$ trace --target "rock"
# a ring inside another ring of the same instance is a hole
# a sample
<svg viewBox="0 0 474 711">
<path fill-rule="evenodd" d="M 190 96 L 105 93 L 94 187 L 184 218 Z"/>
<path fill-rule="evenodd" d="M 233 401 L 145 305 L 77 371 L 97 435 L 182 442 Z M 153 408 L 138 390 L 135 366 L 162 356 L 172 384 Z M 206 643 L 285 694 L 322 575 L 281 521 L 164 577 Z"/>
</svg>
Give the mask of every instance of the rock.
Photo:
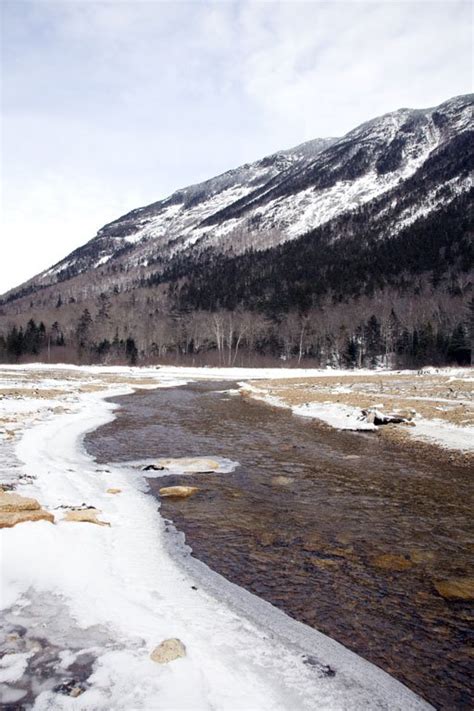
<svg viewBox="0 0 474 711">
<path fill-rule="evenodd" d="M 327 559 L 315 557 L 311 557 L 310 560 L 311 564 L 315 567 L 325 569 L 334 569 L 339 565 L 338 561 L 331 559 Z"/>
<path fill-rule="evenodd" d="M 308 533 L 304 535 L 304 539 L 301 545 L 302 549 L 307 552 L 318 552 L 322 550 L 326 547 L 326 542 L 322 539 L 320 535 L 316 533 Z"/>
<path fill-rule="evenodd" d="M 186 649 L 183 643 L 178 638 L 166 639 L 152 651 L 150 655 L 150 659 L 155 662 L 161 664 L 168 663 L 172 661 L 186 656 Z"/>
<path fill-rule="evenodd" d="M 11 493 L 0 491 L 0 512 L 15 512 L 27 510 L 29 511 L 34 510 L 39 510 L 41 507 L 37 499 L 27 498 L 14 493 Z"/>
<path fill-rule="evenodd" d="M 186 486 L 172 486 L 170 487 L 163 487 L 159 489 L 159 493 L 161 497 L 166 498 L 187 498 L 193 495 L 200 490 L 198 487 Z"/>
<path fill-rule="evenodd" d="M 395 571 L 402 571 L 407 570 L 413 567 L 413 562 L 407 558 L 398 555 L 390 554 L 383 554 L 372 559 L 373 565 L 378 568 Z"/>
<path fill-rule="evenodd" d="M 417 564 L 424 563 L 428 563 L 433 561 L 437 558 L 433 551 L 422 551 L 416 550 L 410 552 L 410 557 L 413 562 Z"/>
<path fill-rule="evenodd" d="M 91 523 L 102 526 L 108 526 L 112 525 L 108 522 L 102 521 L 97 518 L 97 515 L 100 513 L 97 509 L 91 508 L 87 509 L 70 511 L 66 513 L 63 520 L 70 522 L 84 522 Z"/>
<path fill-rule="evenodd" d="M 181 458 L 170 458 L 157 460 L 157 465 L 168 470 L 173 470 L 178 472 L 197 473 L 211 473 L 217 471 L 219 468 L 219 462 L 203 457 L 190 458 L 188 457 L 183 457 Z"/>
<path fill-rule="evenodd" d="M 117 494 L 122 492 L 123 491 L 119 488 L 108 488 L 106 491 L 106 493 L 111 494 Z"/>
<path fill-rule="evenodd" d="M 288 486 L 293 483 L 294 479 L 294 478 L 289 477 L 281 475 L 277 475 L 279 476 L 272 477 L 271 482 L 272 486 Z"/>
<path fill-rule="evenodd" d="M 453 599 L 470 601 L 474 599 L 474 578 L 469 578 L 455 578 L 439 581 L 434 581 L 434 586 L 439 595 L 446 599 Z"/>
<path fill-rule="evenodd" d="M 43 520 L 54 523 L 54 516 L 50 513 L 42 509 L 37 510 L 30 510 L 18 511 L 0 512 L 0 528 L 5 528 L 12 527 L 23 522 L 34 521 L 32 522 Z"/>
<path fill-rule="evenodd" d="M 368 408 L 361 411 L 362 413 L 368 423 L 378 426 L 389 424 L 397 424 L 406 423 L 412 420 L 412 413 L 386 413 L 374 408 Z"/>
<path fill-rule="evenodd" d="M 43 520 L 54 523 L 54 516 L 50 513 L 41 508 L 39 502 L 35 499 L 24 497 L 14 493 L 6 492 L 2 490 L 0 493 L 0 528 L 5 528 L 12 527 L 19 523 L 30 521 L 36 521 Z"/>
<path fill-rule="evenodd" d="M 258 537 L 258 542 L 264 547 L 266 547 L 274 545 L 278 538 L 277 534 L 269 531 L 263 531 Z"/>
<path fill-rule="evenodd" d="M 53 687 L 53 691 L 60 694 L 74 698 L 76 698 L 86 691 L 84 685 L 77 681 L 73 679 L 64 682 Z"/>
</svg>

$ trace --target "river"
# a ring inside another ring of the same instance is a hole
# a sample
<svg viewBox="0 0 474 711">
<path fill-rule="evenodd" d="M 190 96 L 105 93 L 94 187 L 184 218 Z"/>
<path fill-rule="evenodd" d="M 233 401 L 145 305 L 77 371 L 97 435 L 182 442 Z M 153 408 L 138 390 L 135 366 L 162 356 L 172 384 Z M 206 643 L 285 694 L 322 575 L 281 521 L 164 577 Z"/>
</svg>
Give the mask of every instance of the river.
<svg viewBox="0 0 474 711">
<path fill-rule="evenodd" d="M 289 615 L 321 631 L 390 673 L 439 709 L 466 709 L 472 707 L 470 631 L 472 608 L 467 602 L 442 598 L 434 586 L 437 580 L 473 576 L 472 474 L 460 458 L 452 458 L 434 448 L 412 446 L 404 448 L 374 433 L 339 432 L 282 410 L 237 395 L 235 384 L 203 382 L 167 389 L 141 391 L 118 399 L 117 419 L 86 436 L 86 449 L 101 463 L 163 457 L 218 456 L 240 462 L 234 473 L 166 477 L 166 485 L 185 483 L 200 487 L 198 495 L 186 500 L 162 500 L 160 513 L 182 531 L 195 556 L 221 575 L 279 607 Z M 163 480 L 149 479 L 150 494 L 157 495 Z"/>
</svg>

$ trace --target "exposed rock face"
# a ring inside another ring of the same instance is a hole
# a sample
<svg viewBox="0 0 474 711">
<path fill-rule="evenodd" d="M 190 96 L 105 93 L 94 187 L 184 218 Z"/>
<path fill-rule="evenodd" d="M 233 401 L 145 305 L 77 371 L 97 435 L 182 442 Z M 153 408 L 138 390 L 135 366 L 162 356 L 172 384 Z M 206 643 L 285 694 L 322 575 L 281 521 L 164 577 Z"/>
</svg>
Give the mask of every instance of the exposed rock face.
<svg viewBox="0 0 474 711">
<path fill-rule="evenodd" d="M 108 522 L 102 521 L 98 519 L 99 510 L 92 508 L 87 509 L 70 511 L 65 514 L 64 520 L 70 522 L 84 522 L 91 523 L 102 526 L 108 526 L 112 525 Z"/>
<path fill-rule="evenodd" d="M 446 599 L 470 600 L 474 600 L 474 578 L 456 578 L 440 581 L 435 581 L 434 586 L 437 592 Z"/>
<path fill-rule="evenodd" d="M 157 663 L 164 664 L 186 656 L 186 649 L 183 643 L 178 638 L 174 638 L 165 640 L 153 650 L 150 656 L 151 660 Z"/>
<path fill-rule="evenodd" d="M 187 498 L 193 495 L 200 490 L 198 487 L 186 486 L 172 486 L 170 487 L 163 487 L 159 489 L 159 493 L 161 497 L 172 498 Z"/>
<path fill-rule="evenodd" d="M 12 527 L 19 523 L 30 521 L 36 521 L 43 520 L 54 523 L 54 516 L 50 513 L 41 508 L 39 502 L 35 499 L 23 497 L 17 494 L 4 492 L 0 489 L 0 528 L 5 528 Z"/>
</svg>

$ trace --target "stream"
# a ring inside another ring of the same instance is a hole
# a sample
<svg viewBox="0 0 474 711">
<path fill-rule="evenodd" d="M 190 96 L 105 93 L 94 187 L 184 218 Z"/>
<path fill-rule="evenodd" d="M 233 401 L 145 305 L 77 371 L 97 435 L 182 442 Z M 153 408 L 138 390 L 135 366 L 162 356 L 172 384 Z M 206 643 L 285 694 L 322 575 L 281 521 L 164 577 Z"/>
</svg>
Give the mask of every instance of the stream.
<svg viewBox="0 0 474 711">
<path fill-rule="evenodd" d="M 452 458 L 433 447 L 402 447 L 374 433 L 335 431 L 313 421 L 238 395 L 235 383 L 198 382 L 175 388 L 142 391 L 116 399 L 120 405 L 116 419 L 86 436 L 85 447 L 100 463 L 183 456 L 225 457 L 240 463 L 233 473 L 171 476 L 149 479 L 150 493 L 157 496 L 161 485 L 189 484 L 201 490 L 190 499 L 162 499 L 161 514 L 183 532 L 195 556 L 221 575 L 285 611 L 289 615 L 323 632 L 380 667 L 440 709 L 472 709 L 473 689 L 468 686 L 472 667 L 472 605 L 462 600 L 444 599 L 434 585 L 439 580 L 473 577 L 472 473 L 460 458 Z"/>
</svg>

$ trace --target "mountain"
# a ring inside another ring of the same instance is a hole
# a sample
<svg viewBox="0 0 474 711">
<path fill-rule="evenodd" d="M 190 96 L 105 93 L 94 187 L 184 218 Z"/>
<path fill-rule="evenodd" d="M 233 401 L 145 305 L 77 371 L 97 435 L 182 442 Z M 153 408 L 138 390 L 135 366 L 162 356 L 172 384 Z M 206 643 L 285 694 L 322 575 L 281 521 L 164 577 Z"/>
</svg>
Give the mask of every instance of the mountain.
<svg viewBox="0 0 474 711">
<path fill-rule="evenodd" d="M 437 107 L 424 110 L 401 109 L 366 122 L 341 138 L 317 139 L 280 152 L 173 193 L 170 197 L 137 209 L 102 227 L 94 238 L 55 265 L 2 297 L 3 319 L 52 318 L 51 310 L 70 305 L 62 324 L 66 332 L 85 306 L 97 317 L 107 298 L 109 312 L 115 309 L 114 326 L 122 335 L 133 334 L 145 354 L 151 346 L 150 339 L 136 335 L 143 308 L 151 331 L 163 317 L 178 319 L 185 313 L 218 310 L 259 312 L 280 325 L 282 314 L 301 313 L 349 302 L 372 311 L 382 292 L 392 311 L 397 298 L 411 298 L 412 309 L 439 312 L 440 299 L 451 327 L 452 313 L 472 296 L 472 244 L 473 94 L 451 99 Z"/>
</svg>

